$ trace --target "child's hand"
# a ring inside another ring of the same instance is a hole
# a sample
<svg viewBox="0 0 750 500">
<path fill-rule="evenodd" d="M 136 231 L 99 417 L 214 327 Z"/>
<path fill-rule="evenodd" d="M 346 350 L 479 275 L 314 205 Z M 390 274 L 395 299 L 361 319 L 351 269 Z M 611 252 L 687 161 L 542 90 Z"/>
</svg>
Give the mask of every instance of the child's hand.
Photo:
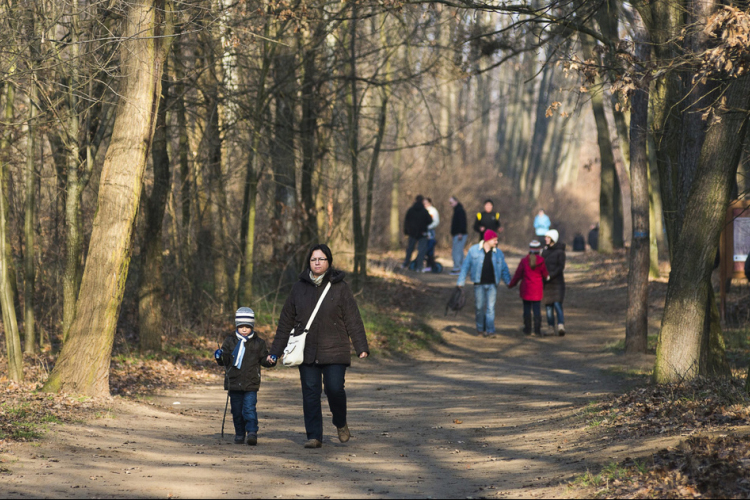
<svg viewBox="0 0 750 500">
<path fill-rule="evenodd" d="M 267 358 L 267 362 L 272 365 L 276 365 L 277 361 L 277 357 L 273 355 L 268 355 Z"/>
<path fill-rule="evenodd" d="M 221 358 L 223 354 L 223 350 L 222 349 L 218 349 L 214 352 L 214 356 L 217 360 Z"/>
</svg>

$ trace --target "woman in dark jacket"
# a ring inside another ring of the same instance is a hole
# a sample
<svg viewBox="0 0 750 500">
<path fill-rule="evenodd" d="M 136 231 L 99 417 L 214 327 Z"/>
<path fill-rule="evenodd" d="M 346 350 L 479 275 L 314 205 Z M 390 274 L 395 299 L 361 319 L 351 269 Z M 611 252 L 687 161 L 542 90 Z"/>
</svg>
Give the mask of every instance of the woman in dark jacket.
<svg viewBox="0 0 750 500">
<path fill-rule="evenodd" d="M 323 436 L 323 421 L 321 403 L 321 393 L 323 384 L 340 442 L 347 442 L 350 437 L 346 416 L 347 402 L 344 387 L 346 369 L 351 363 L 350 338 L 360 358 L 367 358 L 369 351 L 364 326 L 356 302 L 348 285 L 344 280 L 345 273 L 332 267 L 333 256 L 328 246 L 321 244 L 312 248 L 307 257 L 308 266 L 294 286 L 282 309 L 275 338 L 272 345 L 269 358 L 280 358 L 293 328 L 298 331 L 304 328 L 328 282 L 331 286 L 310 328 L 305 342 L 304 361 L 299 367 L 302 388 L 304 417 L 307 436 L 306 448 L 321 448 Z"/>
<path fill-rule="evenodd" d="M 546 310 L 548 323 L 554 330 L 555 322 L 555 311 L 557 314 L 557 333 L 560 337 L 565 335 L 565 331 L 563 309 L 563 304 L 565 293 L 564 269 L 566 260 L 564 243 L 558 243 L 559 235 L 557 230 L 551 230 L 546 233 L 545 239 L 547 245 L 543 251 L 542 255 L 546 263 L 549 274 L 549 279 L 544 286 L 544 299 Z"/>
</svg>

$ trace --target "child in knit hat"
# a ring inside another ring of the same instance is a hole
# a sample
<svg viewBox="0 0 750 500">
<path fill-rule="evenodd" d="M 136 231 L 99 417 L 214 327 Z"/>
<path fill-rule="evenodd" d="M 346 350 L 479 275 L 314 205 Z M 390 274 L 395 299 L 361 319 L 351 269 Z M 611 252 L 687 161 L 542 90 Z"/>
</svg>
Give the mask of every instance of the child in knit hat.
<svg viewBox="0 0 750 500">
<path fill-rule="evenodd" d="M 542 249 L 540 241 L 534 240 L 530 243 L 528 255 L 521 259 L 514 276 L 507 287 L 512 288 L 521 280 L 520 293 L 524 307 L 524 324 L 523 333 L 531 335 L 532 309 L 534 314 L 534 331 L 536 335 L 543 336 L 541 332 L 541 316 L 540 303 L 543 297 L 543 284 L 549 277 L 545 262 L 540 253 Z"/>
<path fill-rule="evenodd" d="M 256 408 L 257 402 L 257 395 L 261 380 L 261 373 L 260 366 L 272 367 L 276 363 L 267 361 L 268 351 L 265 341 L 254 332 L 255 316 L 252 309 L 245 307 L 240 307 L 235 314 L 236 331 L 226 338 L 220 349 L 215 351 L 214 356 L 217 363 L 225 368 L 224 389 L 228 391 L 231 404 L 231 409 L 235 431 L 234 444 L 244 444 L 247 435 L 247 444 L 253 446 L 257 444 L 258 420 Z"/>
</svg>

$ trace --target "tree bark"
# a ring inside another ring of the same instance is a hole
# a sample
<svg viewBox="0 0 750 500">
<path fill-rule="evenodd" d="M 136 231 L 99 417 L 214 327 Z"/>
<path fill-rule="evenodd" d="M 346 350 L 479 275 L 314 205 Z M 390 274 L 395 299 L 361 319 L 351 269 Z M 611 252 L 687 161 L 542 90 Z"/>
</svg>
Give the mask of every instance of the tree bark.
<svg viewBox="0 0 750 500">
<path fill-rule="evenodd" d="M 710 277 L 729 199 L 747 127 L 746 113 L 750 105 L 750 77 L 744 76 L 723 85 L 726 110 L 716 110 L 720 119 L 710 125 L 701 151 L 680 234 L 690 234 L 689 238 L 679 238 L 674 250 L 673 264 L 657 351 L 655 374 L 657 382 L 671 382 L 692 378 L 700 374 L 703 340 L 711 286 Z"/>
<path fill-rule="evenodd" d="M 166 66 L 162 75 L 161 92 L 152 149 L 152 162 L 154 174 L 154 185 L 145 205 L 145 228 L 141 250 L 141 272 L 139 278 L 138 307 L 139 317 L 139 346 L 141 351 L 158 351 L 162 350 L 163 314 L 163 299 L 162 226 L 170 185 L 170 160 L 167 149 L 168 137 L 167 133 L 166 104 L 169 83 Z"/>
<path fill-rule="evenodd" d="M 8 363 L 8 376 L 10 380 L 19 382 L 24 379 L 23 366 L 23 358 L 16 314 L 15 303 L 15 293 L 12 281 L 14 276 L 12 254 L 10 248 L 9 208 L 7 196 L 9 192 L 9 178 L 8 165 L 6 161 L 10 146 L 10 132 L 6 130 L 0 141 L 0 307 L 2 311 L 3 326 L 5 334 Z M 15 91 L 12 82 L 5 82 L 5 97 L 4 120 L 7 125 L 13 123 Z"/>
<path fill-rule="evenodd" d="M 628 306 L 626 320 L 626 334 L 625 349 L 626 353 L 645 353 L 647 348 L 648 328 L 648 285 L 650 249 L 649 188 L 648 175 L 649 165 L 647 151 L 648 119 L 648 83 L 644 87 L 636 90 L 632 98 L 629 153 L 631 194 L 632 236 L 629 258 L 628 287 Z M 640 59 L 642 63 L 648 63 L 651 47 L 639 48 Z M 622 137 L 624 143 L 626 137 Z"/>
<path fill-rule="evenodd" d="M 24 229 L 25 241 L 24 264 L 24 320 L 25 342 L 24 351 L 29 354 L 34 354 L 36 350 L 35 320 L 34 309 L 35 277 L 35 259 L 36 253 L 34 224 L 36 220 L 36 202 L 35 198 L 36 190 L 35 154 L 37 145 L 36 102 L 37 91 L 36 86 L 33 82 L 29 90 L 28 131 L 25 179 L 25 206 Z"/>
<path fill-rule="evenodd" d="M 599 253 L 612 253 L 613 245 L 615 207 L 616 171 L 609 129 L 603 103 L 603 89 L 601 79 L 597 75 L 595 83 L 596 90 L 591 92 L 591 102 L 597 130 L 597 138 L 601 160 L 600 209 Z M 595 57 L 593 47 L 595 42 L 587 35 L 583 35 L 582 39 L 585 59 L 589 60 Z"/>
<path fill-rule="evenodd" d="M 160 94 L 161 74 L 171 34 L 171 18 L 165 0 L 142 0 L 130 2 L 122 45 L 122 85 L 113 132 L 102 171 L 96 215 L 94 219 L 90 247 L 75 315 L 68 339 L 43 390 L 50 392 L 65 392 L 99 396 L 109 394 L 109 369 L 113 340 L 126 280 L 132 246 L 133 227 L 139 204 L 143 176 L 154 131 Z"/>
</svg>

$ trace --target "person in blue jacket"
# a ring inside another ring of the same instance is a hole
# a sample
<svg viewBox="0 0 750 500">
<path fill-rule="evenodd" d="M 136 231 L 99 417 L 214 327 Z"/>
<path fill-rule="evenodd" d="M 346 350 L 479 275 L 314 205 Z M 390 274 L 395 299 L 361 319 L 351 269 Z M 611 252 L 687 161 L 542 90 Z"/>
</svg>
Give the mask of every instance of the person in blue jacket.
<svg viewBox="0 0 750 500">
<path fill-rule="evenodd" d="M 457 286 L 464 287 L 468 275 L 474 283 L 476 314 L 476 327 L 478 334 L 488 337 L 495 334 L 495 306 L 497 294 L 497 286 L 501 280 L 507 285 L 512 279 L 502 251 L 497 247 L 498 241 L 498 233 L 488 228 L 484 233 L 482 242 L 478 243 L 470 248 L 466 257 L 462 264 L 461 271 L 458 277 Z"/>
<path fill-rule="evenodd" d="M 534 220 L 534 225 L 535 233 L 538 237 L 544 238 L 546 234 L 550 229 L 551 223 L 550 218 L 546 215 L 544 210 L 540 209 Z"/>
</svg>

